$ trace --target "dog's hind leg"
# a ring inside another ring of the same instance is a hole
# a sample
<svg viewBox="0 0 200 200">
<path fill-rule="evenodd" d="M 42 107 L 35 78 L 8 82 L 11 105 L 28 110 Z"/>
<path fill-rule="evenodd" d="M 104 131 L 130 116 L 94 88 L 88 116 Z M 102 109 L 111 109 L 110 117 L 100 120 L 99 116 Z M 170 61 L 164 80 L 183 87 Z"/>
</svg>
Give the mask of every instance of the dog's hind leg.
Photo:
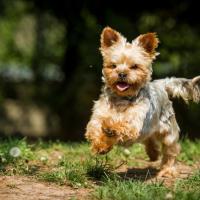
<svg viewBox="0 0 200 200">
<path fill-rule="evenodd" d="M 159 173 L 158 172 L 158 176 L 175 176 L 177 174 L 175 166 L 175 162 L 176 158 L 180 151 L 180 145 L 178 143 L 174 142 L 173 144 L 169 145 L 167 145 L 163 144 L 163 156 L 161 165 L 161 169 Z"/>
<path fill-rule="evenodd" d="M 157 140 L 155 139 L 157 138 L 151 137 L 147 139 L 144 142 L 146 152 L 149 157 L 150 161 L 154 161 L 158 160 L 160 153 L 160 147 Z"/>
<path fill-rule="evenodd" d="M 175 161 L 177 156 L 180 152 L 180 145 L 178 144 L 179 134 L 179 130 L 176 125 L 177 125 L 175 117 L 173 117 L 172 122 L 172 127 L 171 131 L 164 134 L 161 141 L 162 145 L 162 151 L 163 155 L 161 165 L 161 169 L 159 173 L 158 172 L 158 176 L 174 176 L 177 174 L 175 166 Z"/>
</svg>

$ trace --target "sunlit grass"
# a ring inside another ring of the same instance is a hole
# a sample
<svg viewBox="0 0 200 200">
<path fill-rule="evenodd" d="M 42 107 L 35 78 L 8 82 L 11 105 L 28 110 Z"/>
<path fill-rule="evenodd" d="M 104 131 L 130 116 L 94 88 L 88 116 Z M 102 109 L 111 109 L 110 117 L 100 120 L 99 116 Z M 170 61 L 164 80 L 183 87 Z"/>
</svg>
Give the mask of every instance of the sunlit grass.
<svg viewBox="0 0 200 200">
<path fill-rule="evenodd" d="M 33 153 L 30 146 L 31 145 L 28 145 L 25 139 L 20 139 L 22 140 L 9 138 L 9 139 L 4 140 L 6 139 L 0 141 L 0 172 L 3 173 L 3 172 L 8 174 L 25 173 L 29 173 L 29 170 L 33 170 L 28 167 L 28 162 L 35 159 L 34 151 Z M 8 167 L 7 169 L 5 168 Z"/>
<path fill-rule="evenodd" d="M 191 192 L 198 192 L 200 198 L 200 170 L 198 171 L 188 178 L 186 179 L 177 181 L 175 185 L 175 189 L 177 190 L 181 190 Z"/>
<path fill-rule="evenodd" d="M 199 161 L 200 161 L 200 140 L 198 140 L 192 141 L 188 139 L 183 139 L 185 140 L 181 141 L 181 153 L 178 158 L 179 160 L 192 165 L 194 162 Z"/>
<path fill-rule="evenodd" d="M 137 160 L 147 160 L 148 158 L 144 150 L 143 144 L 135 144 L 126 150 L 122 147 L 115 147 L 109 154 L 102 156 L 96 156 L 91 153 L 88 143 L 84 142 L 80 143 L 69 143 L 57 141 L 50 141 L 46 142 L 41 140 L 31 143 L 24 139 L 7 138 L 9 139 L 0 140 L 0 175 L 30 175 L 41 181 L 53 182 L 60 185 L 69 185 L 76 188 L 93 188 L 92 199 L 101 199 L 105 200 L 110 199 L 122 199 L 126 200 L 133 199 L 184 199 L 199 199 L 200 177 L 199 172 L 187 179 L 178 181 L 170 188 L 164 186 L 161 182 L 151 183 L 146 183 L 142 181 L 137 181 L 133 179 L 125 180 L 116 173 L 116 171 L 121 165 L 125 165 L 128 167 L 137 167 L 143 164 L 143 163 Z M 200 140 L 192 141 L 185 139 L 181 141 L 182 151 L 178 158 L 179 161 L 192 165 L 200 161 Z M 10 151 L 13 147 L 18 150 L 13 153 Z"/>
<path fill-rule="evenodd" d="M 95 191 L 94 196 L 97 199 L 108 200 L 112 199 L 119 200 L 123 199 L 124 200 L 138 200 L 161 199 L 165 199 L 165 196 L 169 190 L 160 183 L 152 184 L 146 184 L 142 182 L 130 180 L 122 180 L 116 179 L 114 180 L 108 180 L 108 181 L 104 183 L 104 185 L 100 187 Z"/>
<path fill-rule="evenodd" d="M 192 176 L 187 179 L 178 181 L 176 185 L 171 187 L 166 187 L 161 183 L 163 182 L 150 183 L 146 183 L 138 181 L 130 180 L 122 180 L 118 179 L 112 180 L 107 180 L 102 186 L 98 187 L 94 193 L 93 194 L 93 199 L 109 200 L 113 199 L 118 200 L 150 200 L 148 199 L 161 200 L 171 199 L 178 200 L 198 200 L 200 197 L 200 192 L 199 190 L 200 186 L 199 171 L 198 173 Z"/>
</svg>

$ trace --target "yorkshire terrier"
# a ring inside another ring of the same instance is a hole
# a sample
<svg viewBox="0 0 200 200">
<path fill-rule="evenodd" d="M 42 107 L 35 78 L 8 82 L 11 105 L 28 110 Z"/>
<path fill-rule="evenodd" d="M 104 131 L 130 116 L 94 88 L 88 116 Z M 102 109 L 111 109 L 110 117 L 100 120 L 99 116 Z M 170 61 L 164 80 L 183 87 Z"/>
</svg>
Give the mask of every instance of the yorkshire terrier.
<svg viewBox="0 0 200 200">
<path fill-rule="evenodd" d="M 130 43 L 118 32 L 109 27 L 105 27 L 102 32 L 100 41 L 101 45 L 100 49 L 103 59 L 103 67 L 102 72 L 104 85 L 99 100 L 96 101 L 93 108 L 93 113 L 87 126 L 85 136 L 92 144 L 92 150 L 98 154 L 105 154 L 109 152 L 115 144 L 132 144 L 138 142 L 145 144 L 146 152 L 152 162 L 157 160 L 162 153 L 161 168 L 157 176 L 173 176 L 175 172 L 175 160 L 180 151 L 180 146 L 178 143 L 180 129 L 176 121 L 175 115 L 170 98 L 176 97 L 180 97 L 187 102 L 191 100 L 195 102 L 200 102 L 200 75 L 192 79 L 178 78 L 169 78 L 151 81 L 152 69 L 152 63 L 158 54 L 156 51 L 159 42 L 156 33 L 149 33 L 140 35 Z"/>
</svg>

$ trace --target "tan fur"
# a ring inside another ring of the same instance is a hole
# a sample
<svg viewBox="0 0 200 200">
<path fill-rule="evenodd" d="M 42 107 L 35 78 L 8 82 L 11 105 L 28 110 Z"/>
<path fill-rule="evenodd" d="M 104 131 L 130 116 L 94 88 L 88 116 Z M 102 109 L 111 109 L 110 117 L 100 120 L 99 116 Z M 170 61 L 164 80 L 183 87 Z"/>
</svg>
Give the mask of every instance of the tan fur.
<svg viewBox="0 0 200 200">
<path fill-rule="evenodd" d="M 175 172 L 174 168 L 175 160 L 180 151 L 180 147 L 177 142 L 179 138 L 179 129 L 171 103 L 168 96 L 179 96 L 186 100 L 192 100 L 198 102 L 200 99 L 200 76 L 191 80 L 187 79 L 175 79 L 177 78 L 158 80 L 151 83 L 152 63 L 158 54 L 156 51 L 159 41 L 155 33 L 148 33 L 139 36 L 130 43 L 126 41 L 126 38 L 116 31 L 107 26 L 102 32 L 100 41 L 101 45 L 100 49 L 103 59 L 103 80 L 105 84 L 99 99 L 95 102 L 91 118 L 87 125 L 85 136 L 92 144 L 92 150 L 98 154 L 104 154 L 108 152 L 117 144 L 131 144 L 137 142 L 143 143 L 150 160 L 154 161 L 158 159 L 160 154 L 162 154 L 161 170 L 158 175 L 160 176 L 169 175 L 173 175 Z M 160 149 L 162 146 L 162 152 Z"/>
<path fill-rule="evenodd" d="M 148 138 L 145 142 L 144 141 L 145 147 L 146 152 L 150 159 L 150 161 L 154 161 L 158 160 L 160 154 L 160 150 L 159 147 L 160 149 L 158 142 L 156 138 L 150 138 L 152 137 Z"/>
<path fill-rule="evenodd" d="M 187 80 L 189 79 L 183 79 L 172 78 L 166 81 L 165 86 L 168 93 L 171 97 L 180 97 L 187 103 L 191 100 L 197 103 L 200 101 L 200 76 L 198 76 L 189 81 Z"/>
<path fill-rule="evenodd" d="M 110 28 L 106 27 L 103 31 L 101 35 L 101 47 L 100 49 L 104 60 L 103 65 L 103 74 L 105 78 L 106 84 L 112 88 L 118 95 L 125 96 L 129 96 L 136 95 L 140 88 L 144 86 L 151 78 L 151 67 L 150 67 L 152 60 L 152 55 L 154 51 L 155 53 L 156 44 L 155 44 L 157 40 L 155 35 L 149 34 L 152 36 L 147 38 L 144 36 L 141 38 L 146 38 L 146 40 L 137 38 L 131 43 L 126 42 L 126 40 L 121 34 L 114 30 Z M 133 83 L 130 89 L 123 93 L 117 90 L 115 84 L 118 78 L 118 74 L 121 71 L 126 72 L 129 76 L 127 80 L 129 83 Z M 150 45 L 152 50 L 151 55 L 146 52 L 144 48 L 148 48 L 150 51 Z M 137 65 L 137 70 L 132 69 L 130 68 L 135 65 Z M 117 67 L 119 68 L 113 69 L 113 65 L 119 66 Z M 111 39 L 110 46 L 108 40 Z M 155 41 L 153 40 L 153 36 L 155 37 Z M 150 40 L 148 43 L 148 38 Z M 150 44 L 152 43 L 152 46 Z"/>
<path fill-rule="evenodd" d="M 103 31 L 101 37 L 101 45 L 105 48 L 109 47 L 113 45 L 113 43 L 117 42 L 120 38 L 120 34 L 109 27 L 106 27 Z"/>
<path fill-rule="evenodd" d="M 157 37 L 156 33 L 146 33 L 148 34 L 144 34 L 138 37 L 139 44 L 150 54 L 151 57 L 152 55 L 153 59 L 156 54 L 155 50 L 158 46 L 159 41 Z"/>
</svg>

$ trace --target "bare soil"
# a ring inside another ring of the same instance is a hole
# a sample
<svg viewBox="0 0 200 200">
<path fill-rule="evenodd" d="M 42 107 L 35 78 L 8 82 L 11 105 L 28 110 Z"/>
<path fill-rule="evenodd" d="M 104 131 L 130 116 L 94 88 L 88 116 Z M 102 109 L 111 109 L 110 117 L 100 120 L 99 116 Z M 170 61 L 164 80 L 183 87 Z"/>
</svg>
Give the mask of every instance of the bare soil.
<svg viewBox="0 0 200 200">
<path fill-rule="evenodd" d="M 139 180 L 144 182 L 151 183 L 157 182 L 161 182 L 167 187 L 171 187 L 175 182 L 176 181 L 180 179 L 184 179 L 191 175 L 192 174 L 198 169 L 200 168 L 200 163 L 197 163 L 191 166 L 185 164 L 181 162 L 177 162 L 176 165 L 176 172 L 177 172 L 175 176 L 165 177 L 158 177 L 156 176 L 159 170 L 158 171 L 160 164 L 159 162 L 150 162 L 143 160 L 138 159 L 137 158 L 138 162 L 142 163 L 142 167 L 140 167 L 128 168 L 127 166 L 123 166 L 119 169 L 117 171 L 120 176 L 125 179 Z"/>
<path fill-rule="evenodd" d="M 18 176 L 0 176 L 0 200 L 64 200 L 73 199 L 84 200 L 91 199 L 90 195 L 93 190 L 85 188 L 80 188 L 76 189 L 72 187 L 65 185 L 61 186 L 53 183 L 49 183 L 36 180 L 32 177 Z M 161 181 L 168 187 L 172 186 L 177 179 L 181 179 L 186 178 L 193 173 L 196 169 L 200 167 L 200 163 L 195 165 L 191 166 L 186 165 L 180 162 L 177 163 L 177 169 L 178 173 L 176 177 L 170 177 L 157 178 L 156 176 L 157 170 L 156 170 L 158 163 L 150 163 L 143 160 L 138 160 L 139 162 L 143 162 L 143 166 L 136 168 L 129 168 L 125 165 L 121 167 L 116 171 L 120 176 L 125 179 L 133 179 L 133 180 L 137 179 L 146 182 L 152 182 Z"/>
<path fill-rule="evenodd" d="M 41 182 L 36 180 L 35 179 L 30 177 L 16 176 L 0 176 L 0 199 L 3 200 L 60 200 L 77 199 L 84 200 L 89 198 L 85 197 L 89 194 L 89 189 L 75 189 L 69 186 L 61 186 L 54 184 L 45 182 Z"/>
</svg>

